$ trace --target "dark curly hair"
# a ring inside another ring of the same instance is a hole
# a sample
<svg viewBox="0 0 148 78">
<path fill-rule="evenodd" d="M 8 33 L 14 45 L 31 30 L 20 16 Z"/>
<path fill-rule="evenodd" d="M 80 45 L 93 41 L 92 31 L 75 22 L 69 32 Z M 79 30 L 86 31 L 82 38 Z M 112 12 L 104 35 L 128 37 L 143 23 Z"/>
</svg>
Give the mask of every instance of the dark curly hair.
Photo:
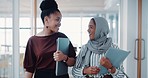
<svg viewBox="0 0 148 78">
<path fill-rule="evenodd" d="M 43 24 L 44 22 L 44 17 L 46 16 L 50 16 L 48 15 L 52 14 L 56 12 L 60 12 L 60 9 L 59 11 L 58 6 L 55 0 L 43 0 L 40 5 L 40 8 L 42 12 L 41 13 L 41 17 Z"/>
</svg>

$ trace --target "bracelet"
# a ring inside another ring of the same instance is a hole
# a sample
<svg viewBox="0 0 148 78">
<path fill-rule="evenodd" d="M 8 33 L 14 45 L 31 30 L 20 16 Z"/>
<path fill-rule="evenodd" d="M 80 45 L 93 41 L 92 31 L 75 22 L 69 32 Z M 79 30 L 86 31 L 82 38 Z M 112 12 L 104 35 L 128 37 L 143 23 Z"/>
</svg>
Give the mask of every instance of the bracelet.
<svg viewBox="0 0 148 78">
<path fill-rule="evenodd" d="M 116 71 L 115 69 L 114 71 L 114 66 L 113 66 L 109 69 L 111 69 L 111 73 L 115 73 Z"/>
<path fill-rule="evenodd" d="M 112 68 L 108 68 L 111 69 L 115 66 L 110 67 Z"/>
<path fill-rule="evenodd" d="M 67 62 L 68 60 L 68 55 L 65 61 L 64 59 L 63 62 Z"/>
</svg>

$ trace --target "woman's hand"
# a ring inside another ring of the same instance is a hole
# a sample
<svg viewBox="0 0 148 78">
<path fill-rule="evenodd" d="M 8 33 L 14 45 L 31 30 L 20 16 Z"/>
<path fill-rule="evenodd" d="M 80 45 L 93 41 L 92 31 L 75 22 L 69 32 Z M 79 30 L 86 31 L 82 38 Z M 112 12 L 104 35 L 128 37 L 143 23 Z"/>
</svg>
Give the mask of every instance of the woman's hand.
<svg viewBox="0 0 148 78">
<path fill-rule="evenodd" d="M 25 77 L 23 78 L 32 78 L 33 77 L 33 73 L 25 71 Z"/>
<path fill-rule="evenodd" d="M 109 69 L 113 66 L 112 65 L 109 59 L 105 57 L 102 57 L 100 61 L 100 64 L 106 68 Z"/>
<path fill-rule="evenodd" d="M 62 54 L 64 53 L 60 51 L 56 51 L 53 55 L 54 60 L 57 61 L 61 61 L 66 60 L 68 56 L 64 54 Z"/>
<path fill-rule="evenodd" d="M 116 69 L 111 63 L 109 59 L 105 57 L 102 57 L 100 61 L 100 64 L 106 68 L 107 68 L 109 72 L 114 73 L 115 73 Z"/>
<path fill-rule="evenodd" d="M 96 66 L 90 66 L 92 67 L 87 67 L 83 69 L 83 74 L 98 74 L 100 70 L 101 69 Z"/>
</svg>

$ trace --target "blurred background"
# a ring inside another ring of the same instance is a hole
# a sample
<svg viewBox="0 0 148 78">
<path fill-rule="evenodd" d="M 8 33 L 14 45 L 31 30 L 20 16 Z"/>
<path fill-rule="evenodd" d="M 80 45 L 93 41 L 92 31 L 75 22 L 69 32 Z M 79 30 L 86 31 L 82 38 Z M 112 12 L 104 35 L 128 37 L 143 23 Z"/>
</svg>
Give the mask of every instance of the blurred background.
<svg viewBox="0 0 148 78">
<path fill-rule="evenodd" d="M 78 54 L 81 47 L 83 45 L 88 41 L 88 32 L 87 34 L 88 24 L 90 19 L 95 16 L 100 16 L 106 18 L 109 24 L 110 32 L 108 36 L 112 37 L 113 38 L 113 42 L 118 45 L 122 48 L 128 50 L 133 51 L 133 47 L 131 48 L 126 48 L 132 45 L 123 44 L 125 43 L 129 43 L 127 36 L 128 36 L 127 32 L 131 33 L 127 26 L 131 26 L 134 30 L 135 27 L 135 30 L 137 29 L 136 24 L 130 24 L 130 20 L 136 20 L 133 22 L 137 21 L 138 16 L 137 13 L 138 0 L 129 0 L 131 1 L 125 0 L 73 0 L 55 0 L 58 4 L 63 17 L 62 16 L 61 26 L 59 31 L 65 33 L 69 38 L 76 49 L 76 53 Z M 30 36 L 34 35 L 42 30 L 43 26 L 43 24 L 40 17 L 41 10 L 40 10 L 39 6 L 42 0 L 0 0 L 0 53 L 0 78 L 24 78 L 23 60 L 26 44 Z M 147 27 L 147 13 L 146 9 L 147 5 L 146 4 L 148 1 L 144 0 L 143 3 L 144 8 L 143 9 L 145 13 L 142 15 L 146 15 L 145 19 L 145 27 Z M 136 76 L 131 74 L 132 71 L 128 71 L 130 78 L 136 78 Z M 126 64 L 125 62 L 125 67 L 133 69 L 137 68 L 136 67 L 132 68 L 128 65 L 127 67 L 128 60 Z M 143 71 L 145 72 L 143 76 L 146 78 L 147 76 L 147 69 Z M 71 68 L 69 68 L 69 72 L 71 77 L 72 78 L 71 73 Z M 133 12 L 130 17 L 130 14 L 132 10 L 134 13 Z M 123 39 L 127 40 L 125 42 L 121 42 L 125 40 Z M 138 37 L 134 35 L 134 38 Z M 138 31 L 131 31 L 133 32 L 137 32 Z M 147 64 L 147 59 L 146 61 L 146 66 Z M 132 54 L 131 56 L 135 55 L 131 53 Z M 133 65 L 136 63 L 135 61 Z M 145 33 L 147 30 L 146 28 Z"/>
</svg>

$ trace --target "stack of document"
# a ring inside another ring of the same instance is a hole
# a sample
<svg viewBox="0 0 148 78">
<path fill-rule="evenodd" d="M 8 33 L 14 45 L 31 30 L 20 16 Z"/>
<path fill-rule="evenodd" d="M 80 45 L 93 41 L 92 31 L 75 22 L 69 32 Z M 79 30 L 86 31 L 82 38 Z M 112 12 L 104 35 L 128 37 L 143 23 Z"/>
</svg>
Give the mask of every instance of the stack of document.
<svg viewBox="0 0 148 78">
<path fill-rule="evenodd" d="M 105 57 L 107 57 L 110 61 L 114 67 L 119 68 L 120 66 L 129 54 L 130 52 L 120 49 L 110 47 L 107 51 L 105 55 Z M 100 66 L 100 72 L 98 73 L 102 74 L 106 74 L 108 71 L 106 68 L 100 65 L 99 68 Z"/>
</svg>

